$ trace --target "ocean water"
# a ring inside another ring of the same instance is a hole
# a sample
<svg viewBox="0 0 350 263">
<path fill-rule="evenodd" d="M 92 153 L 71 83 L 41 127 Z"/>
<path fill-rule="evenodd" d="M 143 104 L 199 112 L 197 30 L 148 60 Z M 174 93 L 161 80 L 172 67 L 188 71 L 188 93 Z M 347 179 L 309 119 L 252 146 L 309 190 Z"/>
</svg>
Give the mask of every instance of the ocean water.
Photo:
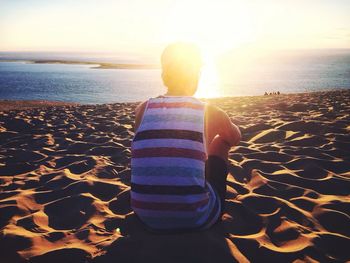
<svg viewBox="0 0 350 263">
<path fill-rule="evenodd" d="M 143 100 L 149 96 L 156 96 L 165 92 L 160 77 L 160 70 L 139 70 L 117 69 L 94 69 L 86 65 L 54 64 L 29 64 L 22 62 L 0 62 L 0 99 L 33 100 L 33 99 L 88 103 L 134 102 Z"/>
<path fill-rule="evenodd" d="M 35 99 L 87 103 L 104 103 L 141 101 L 147 98 L 165 93 L 167 89 L 162 85 L 160 69 L 94 69 L 89 65 L 47 64 L 37 64 L 22 62 L 0 62 L 0 99 L 31 100 Z M 200 85 L 200 96 L 238 96 L 261 95 L 265 92 L 279 91 L 283 93 L 291 93 L 350 88 L 350 50 L 289 53 L 272 58 L 268 57 L 262 57 L 251 59 L 247 62 L 228 57 L 215 67 L 214 71 L 204 68 Z"/>
</svg>

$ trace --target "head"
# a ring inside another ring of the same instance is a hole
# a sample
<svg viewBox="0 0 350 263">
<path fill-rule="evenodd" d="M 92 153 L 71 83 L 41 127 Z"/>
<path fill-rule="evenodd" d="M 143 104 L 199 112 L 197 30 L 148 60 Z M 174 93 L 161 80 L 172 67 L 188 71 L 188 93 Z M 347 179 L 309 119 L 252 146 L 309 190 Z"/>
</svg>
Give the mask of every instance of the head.
<svg viewBox="0 0 350 263">
<path fill-rule="evenodd" d="M 196 45 L 188 43 L 180 43 L 171 44 L 166 47 L 162 54 L 161 58 L 162 72 L 162 77 L 164 85 L 168 88 L 168 94 L 180 96 L 192 96 L 196 92 L 198 85 L 202 63 L 201 55 L 199 49 Z"/>
</svg>

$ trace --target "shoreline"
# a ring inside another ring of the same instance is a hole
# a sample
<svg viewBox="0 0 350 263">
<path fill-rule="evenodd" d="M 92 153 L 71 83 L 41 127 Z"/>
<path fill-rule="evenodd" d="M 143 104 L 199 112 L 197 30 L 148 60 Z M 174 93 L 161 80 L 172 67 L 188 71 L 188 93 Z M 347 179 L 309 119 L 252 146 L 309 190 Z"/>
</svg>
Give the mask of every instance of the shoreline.
<svg viewBox="0 0 350 263">
<path fill-rule="evenodd" d="M 95 106 L 102 105 L 119 104 L 132 105 L 137 104 L 143 101 L 127 102 L 120 102 L 94 103 L 66 102 L 68 101 L 43 100 L 39 100 L 35 99 L 34 100 L 8 99 L 0 99 L 0 111 L 16 110 L 36 108 L 44 107 L 57 106 Z M 236 96 L 221 97 L 205 98 L 199 98 L 200 100 L 207 101 L 218 101 L 233 100 L 238 99 L 261 98 L 266 100 L 274 98 L 278 101 L 280 98 L 284 98 L 290 96 L 316 95 L 319 94 L 319 95 L 328 93 L 341 92 L 350 92 L 350 89 L 345 88 L 343 89 L 333 89 L 321 91 L 316 91 L 293 93 L 282 93 L 278 95 L 264 95 Z"/>
<path fill-rule="evenodd" d="M 33 64 L 56 64 L 77 65 L 91 65 L 90 69 L 157 69 L 161 68 L 159 66 L 154 64 L 126 63 L 113 63 L 89 61 L 69 60 L 46 60 L 42 59 L 36 60 L 30 60 L 12 59 L 0 60 L 0 62 L 21 62 Z"/>
</svg>

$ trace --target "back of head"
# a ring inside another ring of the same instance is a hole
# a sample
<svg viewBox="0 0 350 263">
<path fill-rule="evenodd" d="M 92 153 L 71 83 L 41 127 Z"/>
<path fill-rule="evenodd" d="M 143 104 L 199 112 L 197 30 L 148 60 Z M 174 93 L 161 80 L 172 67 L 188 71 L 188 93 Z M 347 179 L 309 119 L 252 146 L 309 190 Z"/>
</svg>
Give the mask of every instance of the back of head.
<svg viewBox="0 0 350 263">
<path fill-rule="evenodd" d="M 199 79 L 199 75 L 202 64 L 201 54 L 199 49 L 196 45 L 189 43 L 185 43 L 180 42 L 168 45 L 163 52 L 161 57 L 162 71 L 162 76 L 164 85 L 168 87 L 168 92 L 177 95 L 193 95 L 197 88 Z"/>
</svg>

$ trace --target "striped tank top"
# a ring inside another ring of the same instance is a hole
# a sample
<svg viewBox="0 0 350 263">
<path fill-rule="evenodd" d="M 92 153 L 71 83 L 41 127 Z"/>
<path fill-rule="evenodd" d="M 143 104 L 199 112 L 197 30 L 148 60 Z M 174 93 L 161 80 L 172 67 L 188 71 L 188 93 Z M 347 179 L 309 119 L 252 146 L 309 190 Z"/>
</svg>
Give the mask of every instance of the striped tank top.
<svg viewBox="0 0 350 263">
<path fill-rule="evenodd" d="M 212 186 L 205 179 L 205 162 L 207 158 L 204 131 L 205 124 L 204 120 L 205 104 L 193 97 L 163 97 L 153 98 L 148 100 L 142 120 L 131 145 L 132 154 L 131 163 L 131 206 L 136 214 L 149 228 L 159 230 L 194 229 L 206 229 L 216 222 L 220 214 L 221 207 L 219 198 Z"/>
</svg>

